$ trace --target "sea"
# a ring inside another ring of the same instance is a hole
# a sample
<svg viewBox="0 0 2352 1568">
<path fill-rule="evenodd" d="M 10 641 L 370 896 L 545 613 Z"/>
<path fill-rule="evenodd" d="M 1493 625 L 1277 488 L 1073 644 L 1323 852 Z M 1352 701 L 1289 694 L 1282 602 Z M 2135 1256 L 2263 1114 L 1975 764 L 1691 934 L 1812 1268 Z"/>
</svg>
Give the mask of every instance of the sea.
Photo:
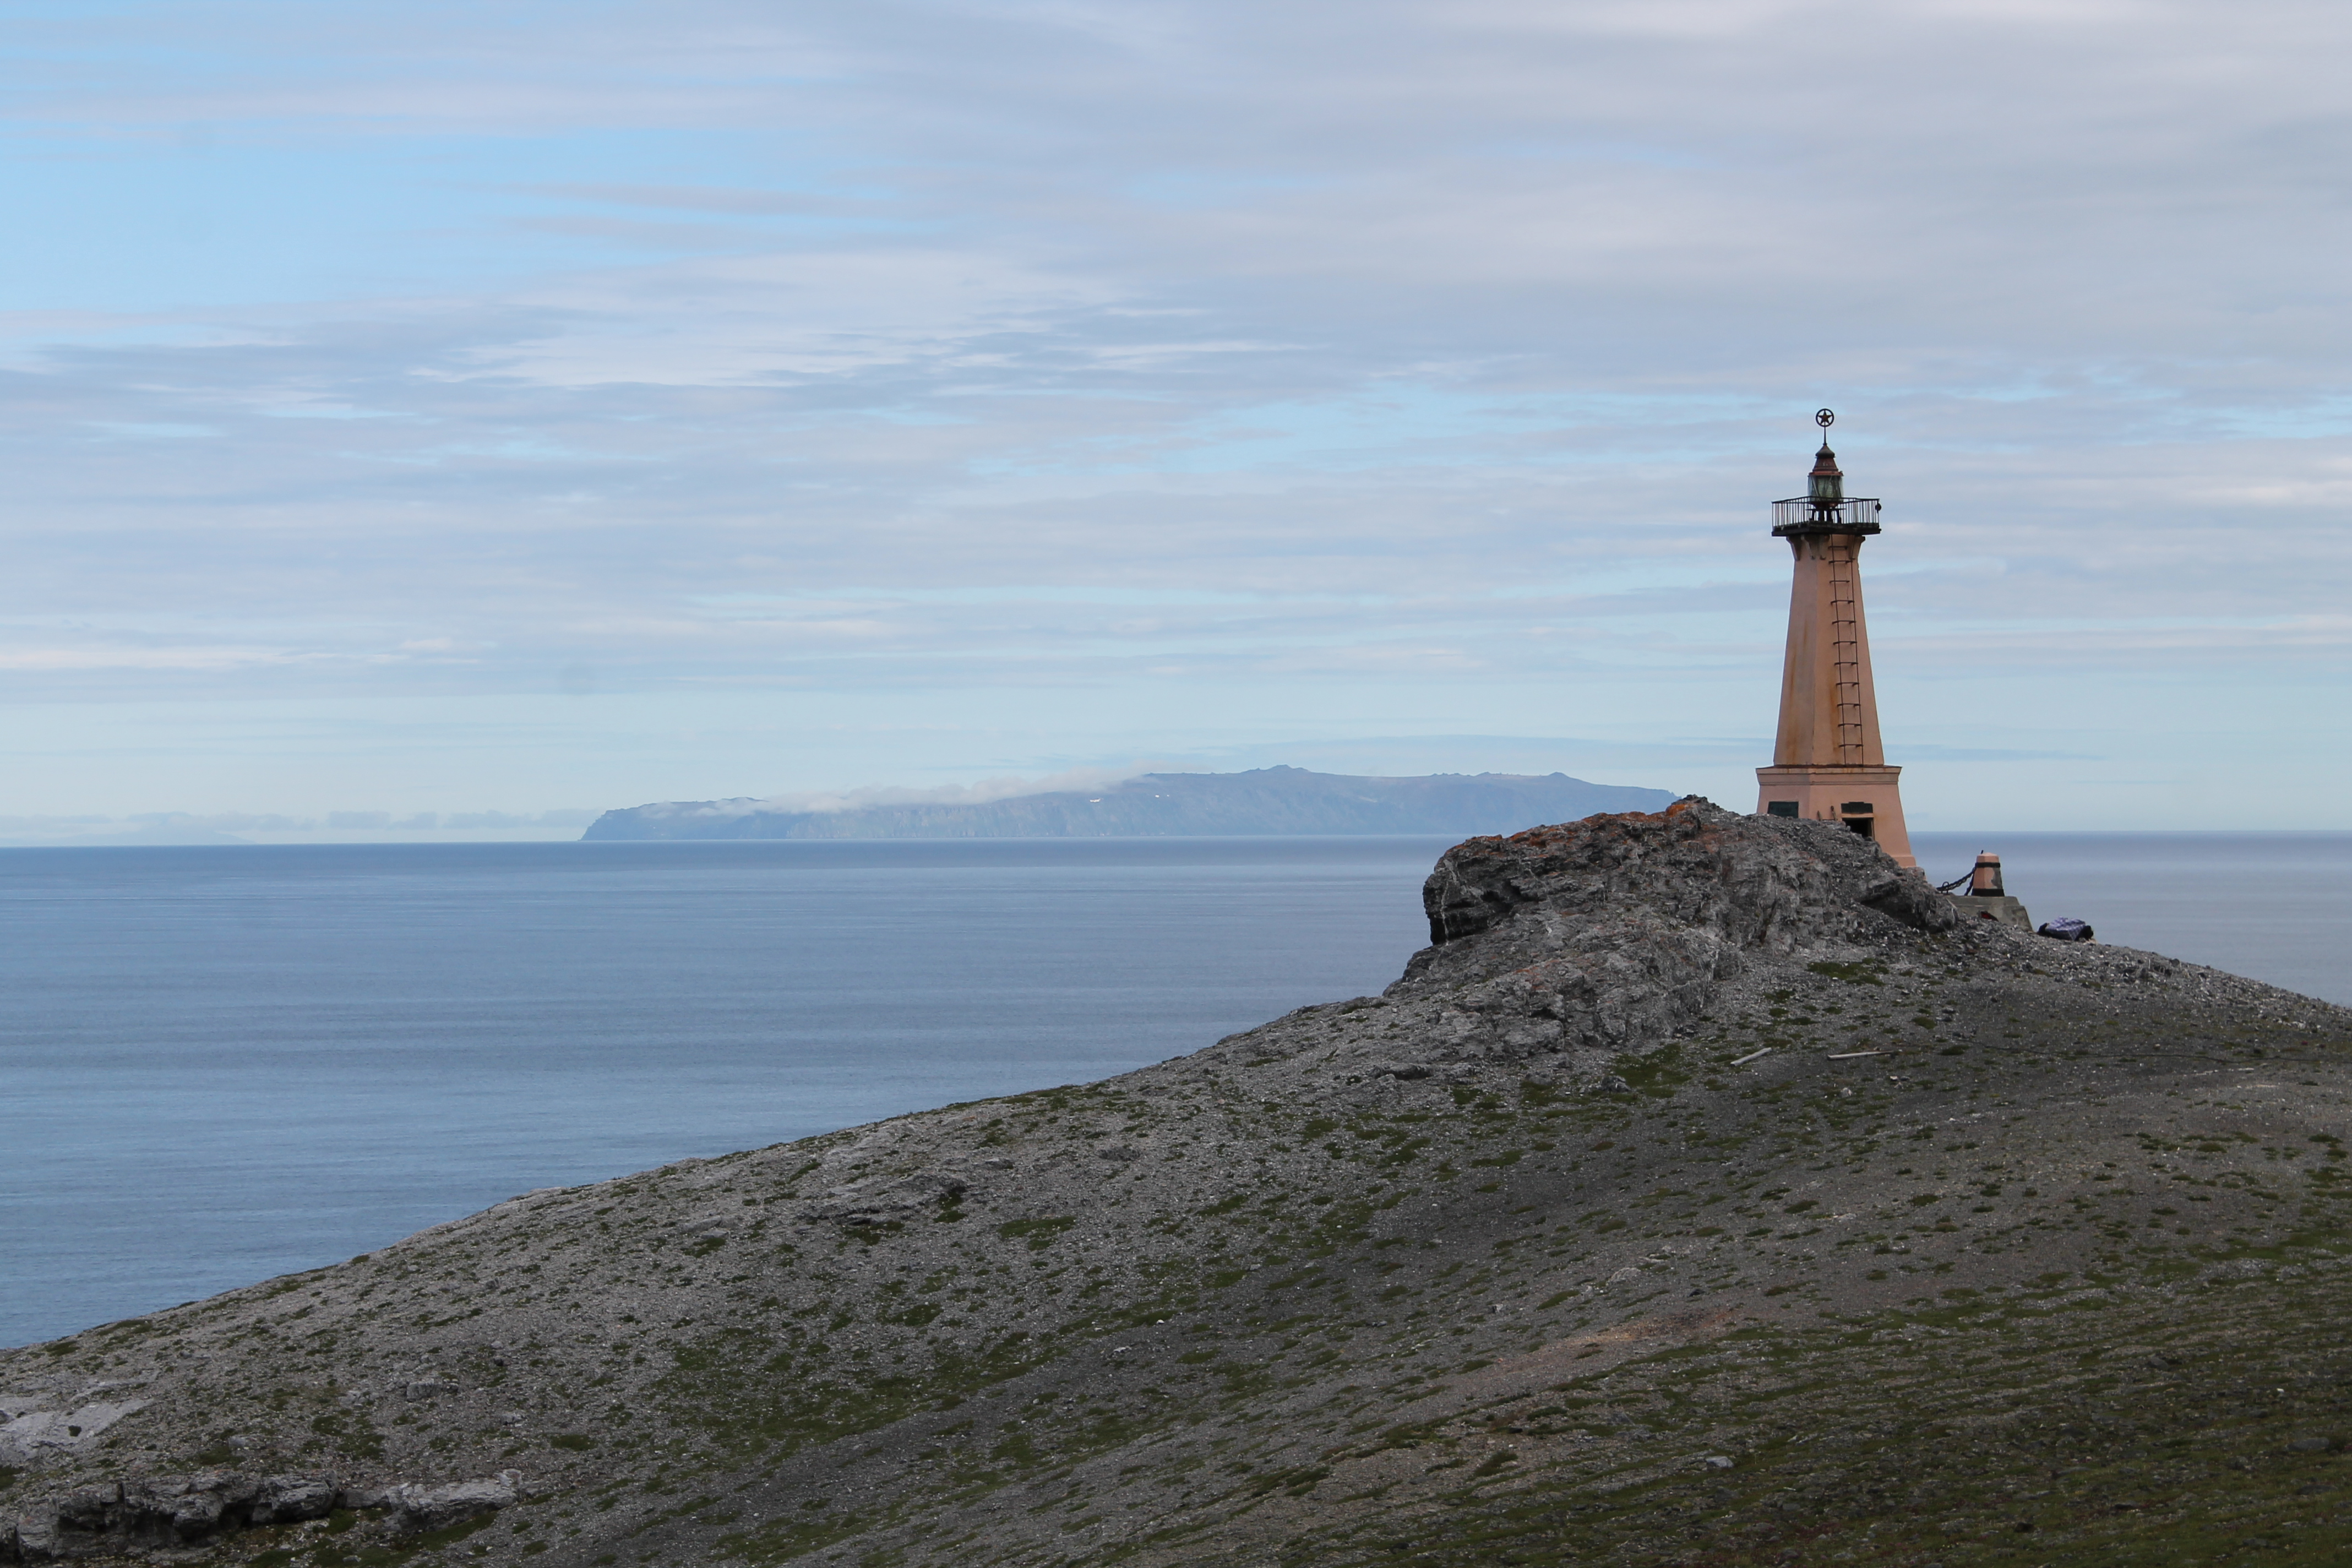
<svg viewBox="0 0 2352 1568">
<path fill-rule="evenodd" d="M 36 848 L 0 851 L 0 1345 L 31 1342 L 347 1258 L 519 1194 L 780 1142 L 928 1107 L 1099 1078 L 1191 1051 L 1301 1005 L 1380 991 L 1427 938 L 1417 889 L 1447 839 L 1400 837 Z M 1915 836 L 1925 870 L 1943 881 L 1991 847 L 2035 918 L 2084 918 L 2105 941 L 2144 946 L 2352 1005 L 2352 834 L 2008 834 Z"/>
</svg>

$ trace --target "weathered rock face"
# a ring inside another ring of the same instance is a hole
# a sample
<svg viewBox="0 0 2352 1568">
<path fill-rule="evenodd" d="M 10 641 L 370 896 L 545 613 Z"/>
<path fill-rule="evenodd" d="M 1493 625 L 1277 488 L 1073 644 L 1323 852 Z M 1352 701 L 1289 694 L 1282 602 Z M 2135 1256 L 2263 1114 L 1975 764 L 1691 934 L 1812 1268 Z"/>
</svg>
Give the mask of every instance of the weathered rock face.
<svg viewBox="0 0 2352 1568">
<path fill-rule="evenodd" d="M 32 1562 L 110 1559 L 139 1549 L 204 1546 L 235 1532 L 324 1521 L 338 1509 L 382 1512 L 384 1533 L 394 1540 L 459 1525 L 513 1506 L 521 1495 L 522 1473 L 509 1470 L 489 1479 L 436 1485 L 407 1484 L 344 1488 L 327 1476 L 279 1475 L 257 1478 L 232 1471 L 213 1470 L 189 1475 L 162 1475 L 84 1486 L 39 1501 L 0 1521 L 0 1559 Z"/>
<path fill-rule="evenodd" d="M 1899 868 L 1867 838 L 1826 825 L 1730 812 L 1692 796 L 1656 815 L 1608 815 L 1514 835 L 1470 839 L 1444 855 L 1423 889 L 1433 948 L 1444 948 L 1485 932 L 1509 931 L 1512 951 L 1538 956 L 1585 938 L 1637 942 L 1645 929 L 1685 927 L 1730 945 L 1778 952 L 1871 941 L 1887 934 L 1886 921 L 1928 933 L 1953 929 L 1959 917 L 1917 870 Z M 1496 965 L 1491 949 L 1470 958 L 1457 949 L 1434 972 L 1491 972 Z"/>
<path fill-rule="evenodd" d="M 1423 889 L 1433 940 L 1388 994 L 1392 999 L 1446 995 L 1445 1056 L 1518 1060 L 1557 1052 L 1616 1052 L 1669 1038 L 1698 1019 L 1752 953 L 1852 955 L 1896 933 L 1950 931 L 1960 918 L 1918 871 L 1899 868 L 1868 841 L 1841 827 L 1732 814 L 1696 797 L 1655 815 L 1609 815 L 1503 837 L 1473 838 L 1444 854 Z"/>
<path fill-rule="evenodd" d="M 0 1527 L 0 1554 L 12 1545 L 26 1561 L 67 1560 L 111 1556 L 131 1548 L 187 1546 L 208 1542 L 222 1531 L 325 1519 L 341 1500 L 331 1479 L 298 1476 L 253 1477 L 218 1470 L 189 1475 L 161 1475 L 81 1487 L 21 1511 Z"/>
<path fill-rule="evenodd" d="M 392 1509 L 391 1525 L 395 1535 L 440 1530 L 512 1506 L 518 1500 L 522 1477 L 520 1471 L 507 1471 L 493 1479 L 434 1486 L 409 1484 L 390 1489 L 383 1494 L 382 1504 Z"/>
<path fill-rule="evenodd" d="M 144 1400 L 90 1397 L 58 1400 L 23 1395 L 0 1402 L 0 1468 L 26 1467 L 89 1452 L 115 1423 L 143 1407 Z"/>
<path fill-rule="evenodd" d="M 1429 882 L 1435 942 L 1382 994 L 1306 1008 L 1157 1067 L 513 1200 L 352 1261 L 0 1356 L 0 1406 L 22 1473 L 0 1472 L 0 1561 L 187 1552 L 296 1568 L 369 1562 L 766 1563 L 915 1568 L 1227 1568 L 1237 1562 L 1486 1568 L 1493 1563 L 1944 1561 L 1992 1495 L 2052 1499 L 2054 1424 L 2131 1422 L 2169 1495 L 2207 1497 L 2275 1470 L 2277 1495 L 2231 1515 L 2234 1542 L 2259 1519 L 2310 1524 L 2303 1550 L 2332 1545 L 2293 1500 L 2339 1477 L 2352 1360 L 2339 1302 L 2352 1258 L 2352 1013 L 2154 954 L 2043 940 L 1962 914 L 1843 828 L 1737 816 L 1693 802 L 1459 846 Z M 2150 1529 L 2098 1560 L 2170 1560 L 2179 1521 L 2116 1511 L 2084 1482 L 2083 1530 Z M 2056 1500 L 2034 1539 L 2061 1555 Z"/>
</svg>

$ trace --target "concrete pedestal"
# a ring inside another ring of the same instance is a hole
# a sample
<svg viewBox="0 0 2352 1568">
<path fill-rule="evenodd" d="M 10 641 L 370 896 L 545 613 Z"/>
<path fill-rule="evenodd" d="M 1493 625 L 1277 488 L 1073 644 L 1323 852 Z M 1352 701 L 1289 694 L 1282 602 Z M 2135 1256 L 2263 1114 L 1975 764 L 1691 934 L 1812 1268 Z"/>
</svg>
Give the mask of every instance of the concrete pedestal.
<svg viewBox="0 0 2352 1568">
<path fill-rule="evenodd" d="M 1759 814 L 1838 822 L 1875 841 L 1899 866 L 1916 867 L 1909 841 L 1897 788 L 1901 767 L 1827 764 L 1776 765 L 1756 770 L 1759 787 Z"/>
<path fill-rule="evenodd" d="M 1970 895 L 1955 895 L 1955 902 L 1962 906 L 1964 912 L 1975 918 L 1991 919 L 2015 927 L 2029 933 L 2033 931 L 2034 926 L 2025 908 L 2018 899 L 2009 896 L 1990 897 Z"/>
</svg>

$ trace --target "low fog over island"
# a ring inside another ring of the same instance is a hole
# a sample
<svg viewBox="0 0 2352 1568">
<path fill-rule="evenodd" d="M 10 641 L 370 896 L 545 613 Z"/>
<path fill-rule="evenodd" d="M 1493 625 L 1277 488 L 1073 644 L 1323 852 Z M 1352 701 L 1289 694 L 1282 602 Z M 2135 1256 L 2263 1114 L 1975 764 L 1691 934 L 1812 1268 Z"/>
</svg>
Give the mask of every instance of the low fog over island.
<svg viewBox="0 0 2352 1568">
<path fill-rule="evenodd" d="M 1460 836 L 1512 832 L 1540 823 L 1571 820 L 1600 811 L 1661 810 L 1675 797 L 1667 790 L 1598 784 L 1557 773 L 1538 776 L 1491 773 L 1395 778 L 1327 774 L 1284 765 L 1236 773 L 1150 773 L 1097 786 L 984 800 L 840 801 L 823 807 L 768 799 L 661 803 L 606 812 L 586 829 L 585 840 L 761 838 L 898 838 L 1422 834 Z"/>
</svg>

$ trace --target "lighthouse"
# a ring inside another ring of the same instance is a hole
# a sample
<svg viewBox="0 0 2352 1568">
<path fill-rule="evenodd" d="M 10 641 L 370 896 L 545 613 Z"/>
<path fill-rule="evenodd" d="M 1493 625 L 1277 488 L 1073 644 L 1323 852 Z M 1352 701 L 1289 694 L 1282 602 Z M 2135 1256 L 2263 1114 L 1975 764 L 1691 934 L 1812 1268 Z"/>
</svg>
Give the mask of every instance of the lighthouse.
<svg viewBox="0 0 2352 1568">
<path fill-rule="evenodd" d="M 1760 814 L 1843 823 L 1906 867 L 1915 866 L 1897 786 L 1901 768 L 1886 765 L 1881 741 L 1858 563 L 1864 540 L 1879 532 L 1880 500 L 1848 496 L 1827 434 L 1835 416 L 1826 408 L 1815 415 L 1823 434 L 1804 496 L 1774 502 L 1772 534 L 1788 542 L 1793 554 L 1793 577 L 1774 760 L 1758 770 Z"/>
</svg>

